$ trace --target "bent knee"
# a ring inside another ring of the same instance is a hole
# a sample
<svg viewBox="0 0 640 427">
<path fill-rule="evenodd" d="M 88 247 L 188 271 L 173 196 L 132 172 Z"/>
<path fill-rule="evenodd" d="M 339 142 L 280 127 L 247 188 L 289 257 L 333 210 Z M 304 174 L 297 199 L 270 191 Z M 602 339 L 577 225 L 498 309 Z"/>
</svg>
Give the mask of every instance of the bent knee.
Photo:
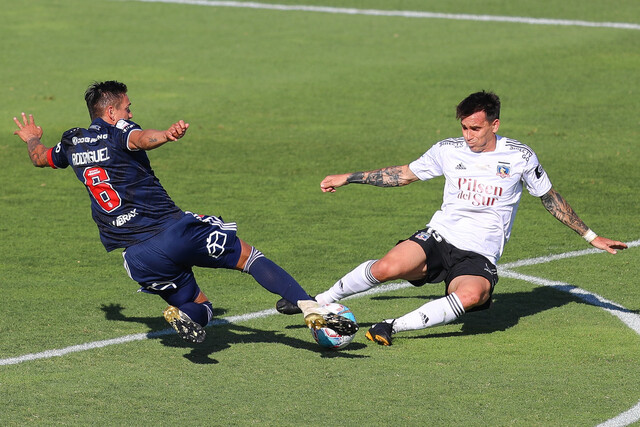
<svg viewBox="0 0 640 427">
<path fill-rule="evenodd" d="M 458 289 L 455 293 L 458 297 L 465 310 L 466 311 L 477 306 L 479 306 L 487 302 L 490 297 L 490 291 L 478 287 L 474 289 L 465 288 L 467 289 Z"/>
<path fill-rule="evenodd" d="M 383 258 L 374 263 L 371 268 L 371 272 L 376 279 L 381 282 L 398 279 L 413 280 L 422 279 L 426 273 L 426 266 L 421 266 L 417 268 L 413 266 L 409 268 L 398 263 L 389 261 Z"/>
<path fill-rule="evenodd" d="M 373 263 L 370 270 L 372 275 L 380 282 L 384 282 L 393 279 L 393 266 L 390 262 L 385 262 L 382 258 Z"/>
<path fill-rule="evenodd" d="M 489 293 L 481 292 L 482 293 L 477 293 L 467 297 L 466 302 L 467 303 L 463 302 L 463 306 L 466 310 L 485 304 L 488 300 L 490 296 Z"/>
</svg>

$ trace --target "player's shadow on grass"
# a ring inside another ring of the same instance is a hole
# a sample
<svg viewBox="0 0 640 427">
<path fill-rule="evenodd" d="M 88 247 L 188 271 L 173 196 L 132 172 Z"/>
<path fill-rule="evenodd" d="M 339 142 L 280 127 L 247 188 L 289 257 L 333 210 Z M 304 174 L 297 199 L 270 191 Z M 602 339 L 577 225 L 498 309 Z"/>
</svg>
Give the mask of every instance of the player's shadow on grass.
<svg viewBox="0 0 640 427">
<path fill-rule="evenodd" d="M 592 305 L 599 308 L 624 312 L 637 313 L 637 311 L 626 310 L 614 305 L 600 302 L 587 296 L 580 297 L 548 287 L 538 287 L 529 292 L 503 293 L 494 294 L 491 309 L 467 313 L 452 324 L 462 324 L 461 330 L 456 332 L 446 332 L 440 333 L 435 329 L 427 329 L 427 335 L 406 338 L 442 337 L 483 334 L 504 331 L 518 324 L 520 319 L 571 303 L 576 303 Z M 429 295 L 425 296 L 400 297 L 392 296 L 378 296 L 370 298 L 375 301 L 381 301 L 408 298 L 430 300 L 439 298 L 443 295 Z"/>
<path fill-rule="evenodd" d="M 183 340 L 171 329 L 167 329 L 168 325 L 163 317 L 143 317 L 125 316 L 121 311 L 125 308 L 118 304 L 101 305 L 101 309 L 105 312 L 107 320 L 133 322 L 144 324 L 153 331 L 147 334 L 151 338 L 159 338 L 164 345 L 172 347 L 191 349 L 184 357 L 194 363 L 203 364 L 216 364 L 220 362 L 210 356 L 228 349 L 235 344 L 276 343 L 283 344 L 295 348 L 312 351 L 328 358 L 338 357 L 345 358 L 362 358 L 368 357 L 352 353 L 367 346 L 357 343 L 351 343 L 348 348 L 338 351 L 324 349 L 314 342 L 309 333 L 309 340 L 303 340 L 291 337 L 281 332 L 252 328 L 229 322 L 222 319 L 214 319 L 206 328 L 207 336 L 204 342 L 199 344 L 192 344 Z M 214 316 L 221 316 L 226 310 L 214 309 Z"/>
<path fill-rule="evenodd" d="M 158 317 L 147 317 L 125 316 L 122 311 L 126 308 L 119 304 L 102 304 L 100 308 L 105 314 L 105 319 L 113 321 L 122 321 L 140 323 L 146 325 L 151 330 L 166 329 L 169 325 L 162 316 Z M 221 316 L 225 314 L 226 310 L 215 308 L 213 310 L 213 316 Z"/>
<path fill-rule="evenodd" d="M 291 347 L 316 353 L 325 358 L 365 358 L 369 356 L 355 354 L 354 351 L 366 347 L 362 344 L 353 343 L 347 348 L 337 351 L 322 348 L 312 339 L 310 332 L 308 341 L 289 336 L 282 332 L 270 330 L 252 328 L 234 323 L 230 323 L 223 320 L 213 321 L 213 326 L 207 327 L 207 339 L 200 345 L 190 345 L 174 335 L 162 340 L 165 344 L 179 347 L 192 348 L 191 352 L 183 356 L 195 363 L 205 364 L 210 363 L 219 363 L 210 355 L 221 352 L 236 344 L 279 343 Z"/>
</svg>

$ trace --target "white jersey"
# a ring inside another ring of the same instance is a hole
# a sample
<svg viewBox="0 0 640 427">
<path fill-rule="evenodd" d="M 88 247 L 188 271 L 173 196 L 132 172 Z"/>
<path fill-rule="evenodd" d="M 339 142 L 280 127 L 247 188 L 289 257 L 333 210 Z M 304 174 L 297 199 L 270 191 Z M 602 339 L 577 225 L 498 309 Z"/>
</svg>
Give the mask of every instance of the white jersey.
<svg viewBox="0 0 640 427">
<path fill-rule="evenodd" d="M 422 181 L 444 175 L 445 181 L 442 206 L 432 217 L 427 226 L 431 227 L 450 243 L 462 250 L 472 251 L 483 255 L 496 264 L 503 252 L 504 246 L 509 239 L 513 222 L 522 194 L 523 182 L 531 195 L 541 197 L 553 187 L 532 149 L 521 142 L 496 135 L 496 150 L 489 152 L 476 153 L 470 150 L 463 137 L 448 139 L 438 142 L 418 159 L 409 164 L 410 169 Z"/>
</svg>

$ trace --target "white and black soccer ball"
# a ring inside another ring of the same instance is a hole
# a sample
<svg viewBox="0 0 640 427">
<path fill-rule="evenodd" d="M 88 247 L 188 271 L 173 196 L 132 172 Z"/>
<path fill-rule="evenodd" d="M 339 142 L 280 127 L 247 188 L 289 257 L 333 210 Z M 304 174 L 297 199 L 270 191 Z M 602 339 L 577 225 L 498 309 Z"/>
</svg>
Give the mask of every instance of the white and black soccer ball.
<svg viewBox="0 0 640 427">
<path fill-rule="evenodd" d="M 342 349 L 352 342 L 355 334 L 349 335 L 340 335 L 332 329 L 325 327 L 324 328 L 316 329 L 311 328 L 312 335 L 318 344 L 323 347 L 333 349 Z M 348 307 L 338 303 L 330 303 L 323 306 L 324 308 L 328 309 L 331 313 L 339 315 L 355 322 L 356 320 L 354 315 Z"/>
</svg>

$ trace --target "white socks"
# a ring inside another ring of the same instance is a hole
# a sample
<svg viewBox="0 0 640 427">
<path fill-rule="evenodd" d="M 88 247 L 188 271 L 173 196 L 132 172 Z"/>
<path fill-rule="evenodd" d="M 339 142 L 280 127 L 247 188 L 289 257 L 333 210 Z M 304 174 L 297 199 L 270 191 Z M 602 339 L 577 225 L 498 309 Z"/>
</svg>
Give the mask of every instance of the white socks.
<svg viewBox="0 0 640 427">
<path fill-rule="evenodd" d="M 337 301 L 354 294 L 365 291 L 375 286 L 380 283 L 371 273 L 371 266 L 378 260 L 370 260 L 363 263 L 347 274 L 326 291 L 316 295 L 316 301 L 321 305 Z"/>
<path fill-rule="evenodd" d="M 448 324 L 466 312 L 456 293 L 452 293 L 444 297 L 429 302 L 415 310 L 395 319 L 387 319 L 386 322 L 393 323 L 393 333 L 421 329 Z M 347 274 L 326 291 L 316 295 L 315 299 L 321 305 L 338 301 L 348 296 L 368 290 L 380 283 L 371 273 L 371 266 L 378 260 L 371 260 L 363 263 Z"/>
<path fill-rule="evenodd" d="M 455 292 L 442 298 L 428 302 L 419 308 L 396 319 L 389 319 L 387 322 L 393 321 L 393 333 L 404 331 L 415 330 L 448 324 L 466 312 Z"/>
</svg>

